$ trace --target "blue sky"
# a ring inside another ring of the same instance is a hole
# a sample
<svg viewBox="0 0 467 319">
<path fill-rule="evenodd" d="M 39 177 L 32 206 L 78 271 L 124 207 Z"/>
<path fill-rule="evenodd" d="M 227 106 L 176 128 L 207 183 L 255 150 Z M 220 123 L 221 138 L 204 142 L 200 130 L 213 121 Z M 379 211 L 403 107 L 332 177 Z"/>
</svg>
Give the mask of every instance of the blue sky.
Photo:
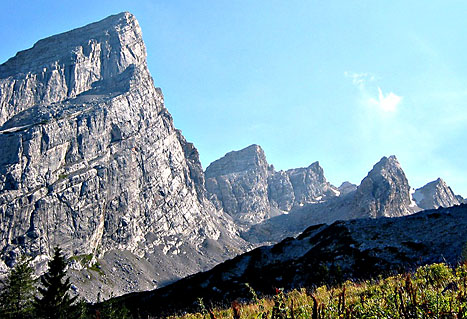
<svg viewBox="0 0 467 319">
<path fill-rule="evenodd" d="M 155 82 L 164 92 L 167 107 L 174 117 L 175 124 L 199 150 L 203 167 L 231 150 L 237 150 L 254 143 L 262 146 L 270 163 L 278 169 L 304 167 L 319 159 L 328 180 L 337 185 L 346 180 L 358 184 L 376 162 L 383 156 L 396 155 L 406 173 L 411 185 L 416 188 L 439 177 L 444 178 L 456 193 L 467 196 L 467 60 L 464 55 L 467 50 L 467 1 L 392 1 L 382 0 L 354 1 L 238 0 L 156 1 L 3 1 L 0 16 L 0 61 L 4 62 L 18 51 L 30 47 L 41 38 L 72 29 L 122 11 L 131 11 L 140 22 L 148 52 L 148 64 Z"/>
</svg>

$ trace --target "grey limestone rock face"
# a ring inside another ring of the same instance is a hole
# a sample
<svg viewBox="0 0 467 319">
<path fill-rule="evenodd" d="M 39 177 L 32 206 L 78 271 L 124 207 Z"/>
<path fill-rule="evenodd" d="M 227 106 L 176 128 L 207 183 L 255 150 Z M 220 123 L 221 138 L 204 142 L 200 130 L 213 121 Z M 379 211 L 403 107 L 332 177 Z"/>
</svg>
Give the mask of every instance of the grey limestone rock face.
<svg viewBox="0 0 467 319">
<path fill-rule="evenodd" d="M 357 189 L 357 185 L 351 183 L 347 181 L 344 181 L 338 188 L 338 189 L 341 195 L 344 195 L 352 192 L 356 190 Z"/>
<path fill-rule="evenodd" d="M 416 202 L 418 206 L 424 209 L 435 209 L 441 207 L 449 207 L 460 204 L 460 202 L 450 187 L 440 178 L 436 179 L 438 180 L 433 181 L 418 189 L 414 192 L 413 197 Z"/>
<path fill-rule="evenodd" d="M 106 19 L 105 23 L 98 22 L 64 33 L 38 41 L 32 48 L 21 52 L 0 66 L 0 125 L 12 116 L 36 104 L 46 105 L 73 98 L 82 93 L 89 90 L 99 81 L 112 78 L 124 72 L 129 66 L 145 64 L 146 52 L 139 25 L 135 18 L 122 18 L 119 14 Z M 109 24 L 115 27 L 108 28 Z"/>
<path fill-rule="evenodd" d="M 207 167 L 205 174 L 206 178 L 206 188 L 213 198 L 215 203 L 239 222 L 248 225 L 257 224 L 267 219 L 287 212 L 296 206 L 301 206 L 307 203 L 318 202 L 326 198 L 338 196 L 340 192 L 325 179 L 323 170 L 317 161 L 306 168 L 300 168 L 277 172 L 267 161 L 264 152 L 260 146 L 252 145 L 244 149 L 227 153 L 224 157 L 215 161 Z"/>
<path fill-rule="evenodd" d="M 19 254 L 34 256 L 37 263 L 44 263 L 54 246 L 60 245 L 69 256 L 93 255 L 98 258 L 106 258 L 108 252 L 125 251 L 135 260 L 166 260 L 164 279 L 169 281 L 207 268 L 238 253 L 246 245 L 238 236 L 231 217 L 218 211 L 207 198 L 203 174 L 196 149 L 174 127 L 160 90 L 155 88 L 146 64 L 146 52 L 137 20 L 130 13 L 122 13 L 84 27 L 39 41 L 33 48 L 21 52 L 0 66 L 0 161 L 0 238 L 1 258 L 8 265 L 12 265 Z M 144 286 L 137 282 L 123 289 L 110 286 L 103 290 L 114 295 L 147 288 L 147 281 L 156 286 L 159 278 L 156 272 L 148 273 Z M 83 294 L 92 301 L 98 293 L 80 281 L 77 274 L 76 284 Z M 206 242 L 218 241 L 218 250 L 206 249 Z M 189 267 L 169 267 L 170 263 L 187 263 Z M 118 272 L 119 268 L 107 263 L 107 269 Z"/>
<path fill-rule="evenodd" d="M 369 217 L 375 218 L 380 217 L 396 217 L 408 215 L 420 210 L 413 201 L 411 197 L 411 189 L 405 174 L 395 156 L 384 157 L 379 161 L 362 181 L 356 190 L 353 200 L 353 210 L 350 215 L 354 218 Z"/>
<path fill-rule="evenodd" d="M 349 183 L 343 183 L 337 193 L 335 193 L 335 188 L 327 188 L 329 194 L 338 194 L 340 196 L 330 196 L 319 202 L 309 202 L 301 206 L 296 206 L 286 215 L 278 216 L 251 227 L 248 231 L 243 233 L 243 237 L 252 242 L 261 243 L 273 243 L 288 236 L 295 236 L 309 226 L 324 223 L 330 224 L 338 220 L 344 220 L 368 218 L 397 217 L 408 215 L 421 210 L 411 198 L 411 189 L 405 174 L 395 156 L 382 158 L 370 171 L 358 187 Z"/>
<path fill-rule="evenodd" d="M 269 211 L 268 192 L 268 186 L 267 182 L 269 173 L 268 171 L 269 167 L 263 150 L 257 145 L 252 145 L 244 149 L 228 153 L 222 158 L 210 164 L 205 171 L 206 181 L 206 188 L 211 193 L 220 201 L 224 211 L 243 223 L 252 224 L 262 221 L 267 217 Z"/>
<path fill-rule="evenodd" d="M 287 174 L 294 189 L 295 201 L 294 205 L 298 205 L 300 206 L 304 204 L 322 200 L 326 197 L 332 197 L 339 196 L 340 192 L 325 179 L 323 168 L 319 164 L 319 162 L 315 162 L 306 168 L 300 168 L 287 170 Z"/>
<path fill-rule="evenodd" d="M 269 176 L 268 181 L 268 188 L 269 200 L 271 204 L 275 206 L 279 209 L 283 211 L 290 211 L 294 205 L 295 201 L 295 194 L 293 185 L 286 171 L 279 171 Z"/>
</svg>

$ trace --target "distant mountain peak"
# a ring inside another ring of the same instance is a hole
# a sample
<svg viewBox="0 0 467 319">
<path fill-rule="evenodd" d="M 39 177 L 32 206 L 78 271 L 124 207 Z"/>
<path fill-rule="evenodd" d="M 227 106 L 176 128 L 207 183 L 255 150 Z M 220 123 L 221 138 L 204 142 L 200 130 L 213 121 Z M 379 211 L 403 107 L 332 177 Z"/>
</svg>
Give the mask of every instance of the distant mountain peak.
<svg viewBox="0 0 467 319">
<path fill-rule="evenodd" d="M 441 207 L 449 207 L 460 203 L 459 199 L 452 190 L 446 183 L 443 179 L 437 178 L 436 180 L 426 184 L 426 185 L 414 191 L 413 197 L 416 202 L 418 206 L 424 209 L 431 209 Z"/>
<path fill-rule="evenodd" d="M 338 188 L 339 191 L 341 195 L 344 195 L 356 190 L 357 189 L 357 185 L 354 184 L 347 181 L 344 181 Z"/>
<path fill-rule="evenodd" d="M 392 155 L 388 157 L 384 156 L 374 165 L 372 171 L 377 172 L 384 170 L 391 169 L 400 170 L 402 169 L 400 164 L 395 155 Z"/>
<path fill-rule="evenodd" d="M 276 172 L 273 166 L 268 164 L 263 149 L 258 145 L 254 144 L 240 150 L 229 152 L 223 157 L 210 164 L 206 170 L 206 188 L 212 195 L 213 201 L 217 207 L 221 207 L 228 213 L 241 222 L 249 225 L 256 224 L 270 217 L 282 214 L 289 211 L 295 206 L 301 206 L 307 203 L 318 202 L 330 197 L 339 196 L 339 191 L 325 179 L 323 170 L 318 161 L 314 162 L 307 167 L 292 169 Z"/>
<path fill-rule="evenodd" d="M 382 157 L 380 161 L 374 165 L 372 169 L 357 188 L 354 200 L 355 205 L 361 208 L 356 210 L 356 214 L 361 215 L 356 217 L 361 217 L 365 216 L 374 217 L 394 217 L 407 215 L 412 213 L 417 210 L 411 199 L 410 188 L 407 178 L 400 164 L 395 156 Z"/>
<path fill-rule="evenodd" d="M 226 174 L 251 170 L 262 169 L 267 170 L 268 164 L 263 149 L 259 145 L 254 144 L 237 151 L 232 151 L 227 153 L 221 158 L 211 163 L 206 169 L 206 176 L 207 178 Z"/>
</svg>

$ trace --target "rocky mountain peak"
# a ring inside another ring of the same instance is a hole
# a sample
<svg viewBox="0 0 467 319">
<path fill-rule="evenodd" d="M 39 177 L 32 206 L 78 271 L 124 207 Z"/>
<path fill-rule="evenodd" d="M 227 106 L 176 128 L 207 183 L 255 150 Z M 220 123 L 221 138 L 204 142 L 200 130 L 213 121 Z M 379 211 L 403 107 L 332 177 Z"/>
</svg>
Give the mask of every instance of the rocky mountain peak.
<svg viewBox="0 0 467 319">
<path fill-rule="evenodd" d="M 135 17 L 127 11 L 77 29 L 40 40 L 31 48 L 18 53 L 0 66 L 0 126 L 9 118 L 33 105 L 40 104 L 44 105 L 60 102 L 78 95 L 93 88 L 102 81 L 117 81 L 116 77 L 126 71 L 130 66 L 138 68 L 146 68 L 146 50 L 142 37 L 141 29 Z"/>
<path fill-rule="evenodd" d="M 320 202 L 326 198 L 338 196 L 340 192 L 325 179 L 323 169 L 317 161 L 306 167 L 299 168 L 276 172 L 273 166 L 268 164 L 264 152 L 259 145 L 251 145 L 239 151 L 228 152 L 225 156 L 209 165 L 206 171 L 206 187 L 217 207 L 222 208 L 234 218 L 247 225 L 257 224 L 268 218 L 286 213 L 296 206 L 303 206 L 304 204 Z"/>
<path fill-rule="evenodd" d="M 221 158 L 215 161 L 208 166 L 205 173 L 207 178 L 234 173 L 243 172 L 251 170 L 267 170 L 268 164 L 263 149 L 258 145 L 254 144 L 237 151 L 232 151 L 226 154 Z"/>
<path fill-rule="evenodd" d="M 407 215 L 413 213 L 417 208 L 415 203 L 411 200 L 410 187 L 405 174 L 400 164 L 394 155 L 389 157 L 383 157 L 379 162 L 374 165 L 372 169 L 357 188 L 354 199 L 354 204 L 358 207 L 355 211 L 353 217 L 394 217 Z"/>
<path fill-rule="evenodd" d="M 401 172 L 403 173 L 401 166 L 397 159 L 395 155 L 392 155 L 388 157 L 384 156 L 375 164 L 369 174 L 369 175 L 373 174 L 374 175 L 383 175 L 388 176 L 395 173 L 396 175 Z"/>
<path fill-rule="evenodd" d="M 215 161 L 208 166 L 205 172 L 206 182 L 206 188 L 211 195 L 210 196 L 216 207 L 221 208 L 241 223 L 250 224 L 254 224 L 263 220 L 268 216 L 270 211 L 268 199 L 267 181 L 269 173 L 269 167 L 264 152 L 260 146 L 254 144 L 238 151 L 232 151 L 228 153 L 223 157 Z"/>
<path fill-rule="evenodd" d="M 122 13 L 78 29 L 39 41 L 33 48 L 21 52 L 1 66 L 0 77 L 0 272 L 4 265 L 12 266 L 20 255 L 29 255 L 40 271 L 54 247 L 59 244 L 67 255 L 79 261 L 83 258 L 99 259 L 105 277 L 86 281 L 86 265 L 76 262 L 72 278 L 80 294 L 94 301 L 100 291 L 103 297 L 150 288 L 207 268 L 229 257 L 245 247 L 230 216 L 216 210 L 206 195 L 203 173 L 196 148 L 175 129 L 171 115 L 165 107 L 161 90 L 155 87 L 146 65 L 146 51 L 137 20 L 130 13 Z"/>
<path fill-rule="evenodd" d="M 357 189 L 357 185 L 354 184 L 347 181 L 344 181 L 338 188 L 339 192 L 340 190 L 341 195 L 344 195 L 354 191 Z"/>
<path fill-rule="evenodd" d="M 287 170 L 287 174 L 294 190 L 295 200 L 295 206 L 299 206 L 304 204 L 322 200 L 326 196 L 330 197 L 337 196 L 341 193 L 325 179 L 323 168 L 320 165 L 318 161 L 317 161 L 305 168 L 299 168 Z"/>
<path fill-rule="evenodd" d="M 432 209 L 440 207 L 449 207 L 460 203 L 458 199 L 450 187 L 440 178 L 436 179 L 438 180 L 433 181 L 418 189 L 414 192 L 413 197 L 416 202 L 418 206 L 424 209 Z"/>
</svg>

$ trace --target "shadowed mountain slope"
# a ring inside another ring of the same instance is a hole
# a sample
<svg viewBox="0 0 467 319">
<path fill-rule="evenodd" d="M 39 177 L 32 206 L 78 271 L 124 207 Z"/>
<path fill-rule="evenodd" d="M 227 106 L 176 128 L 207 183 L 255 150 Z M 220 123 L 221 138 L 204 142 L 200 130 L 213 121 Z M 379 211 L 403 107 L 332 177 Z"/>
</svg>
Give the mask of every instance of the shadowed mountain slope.
<svg viewBox="0 0 467 319">
<path fill-rule="evenodd" d="M 318 225 L 310 227 L 296 238 L 288 238 L 273 246 L 258 248 L 219 265 L 209 271 L 191 276 L 171 285 L 151 292 L 137 293 L 117 298 L 118 302 L 143 315 L 154 315 L 159 316 L 185 310 L 197 310 L 196 298 L 203 298 L 205 304 L 216 303 L 227 303 L 238 298 L 252 298 L 245 283 L 249 283 L 253 289 L 262 294 L 273 294 L 275 286 L 288 289 L 312 286 L 325 283 L 334 283 L 349 279 L 361 279 L 413 269 L 421 265 L 438 262 L 446 262 L 454 265 L 460 261 L 463 249 L 466 245 L 467 221 L 467 204 L 454 207 L 424 211 L 408 216 L 396 218 L 363 219 L 336 222 L 330 225 Z"/>
</svg>

